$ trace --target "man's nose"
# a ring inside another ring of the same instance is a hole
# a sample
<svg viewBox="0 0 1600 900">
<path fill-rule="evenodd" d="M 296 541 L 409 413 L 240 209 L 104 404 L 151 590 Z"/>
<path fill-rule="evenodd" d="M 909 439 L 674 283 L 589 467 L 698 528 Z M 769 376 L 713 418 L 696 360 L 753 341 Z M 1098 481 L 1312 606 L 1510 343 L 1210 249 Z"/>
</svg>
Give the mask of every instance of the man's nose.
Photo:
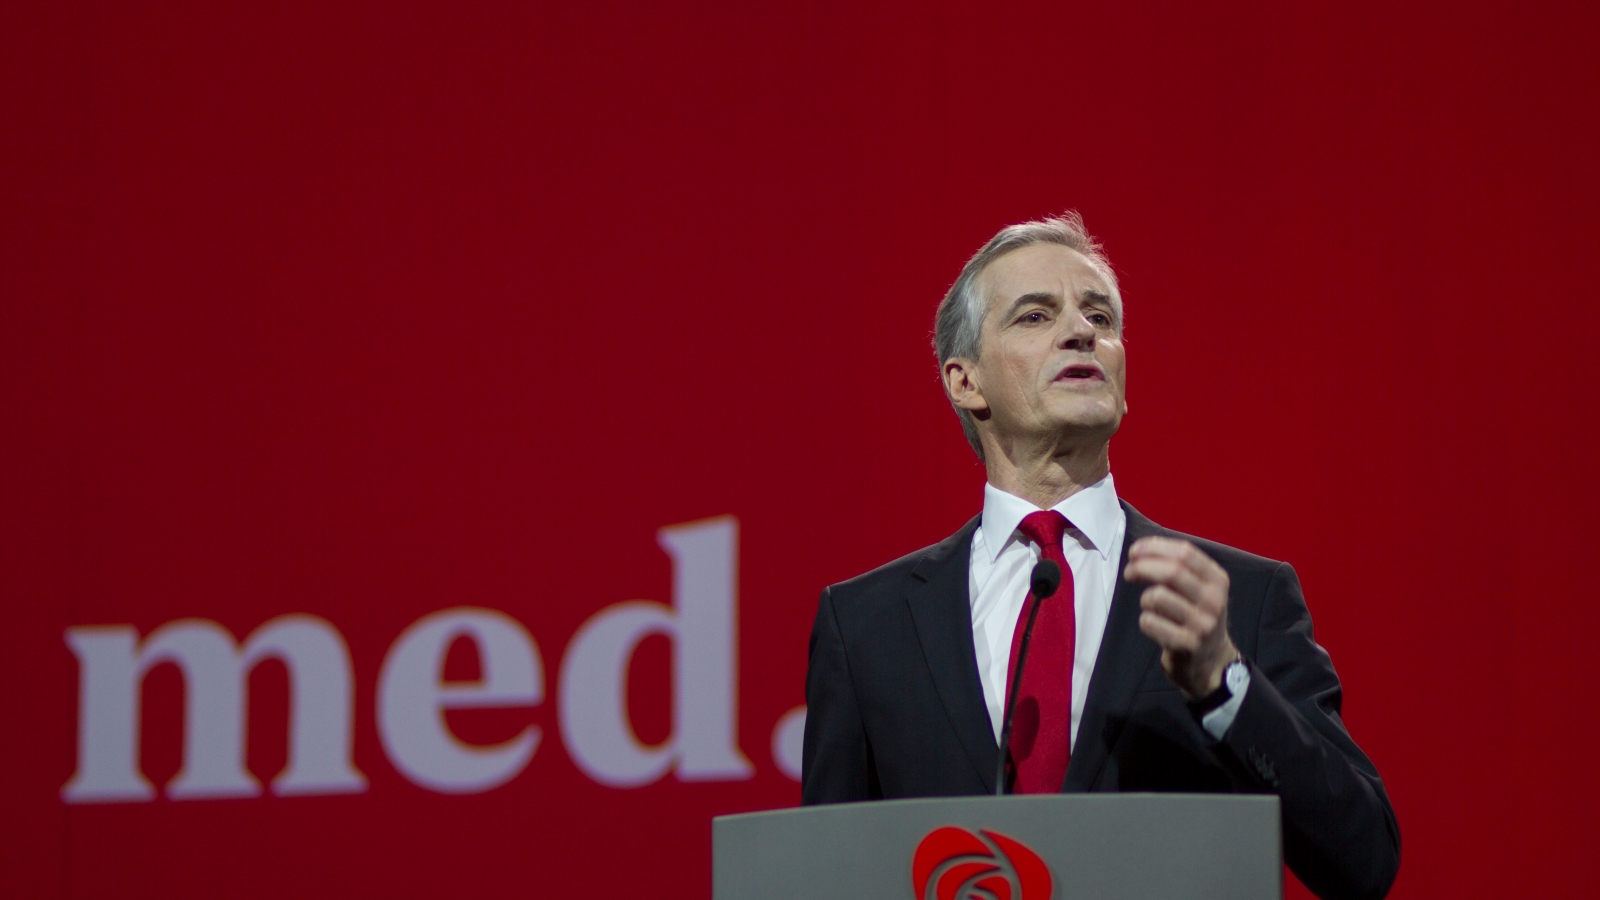
<svg viewBox="0 0 1600 900">
<path fill-rule="evenodd" d="M 1058 332 L 1058 345 L 1064 349 L 1087 351 L 1093 351 L 1098 332 L 1094 326 L 1080 311 L 1072 310 L 1062 317 Z"/>
</svg>

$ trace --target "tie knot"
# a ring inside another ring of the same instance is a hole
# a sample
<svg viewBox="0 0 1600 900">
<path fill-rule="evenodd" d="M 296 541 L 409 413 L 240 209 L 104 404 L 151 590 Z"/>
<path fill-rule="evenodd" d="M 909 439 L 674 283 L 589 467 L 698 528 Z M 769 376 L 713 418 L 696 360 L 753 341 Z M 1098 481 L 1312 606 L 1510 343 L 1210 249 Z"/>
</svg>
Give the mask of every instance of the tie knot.
<svg viewBox="0 0 1600 900">
<path fill-rule="evenodd" d="M 1017 530 L 1025 537 L 1038 544 L 1046 554 L 1061 553 L 1064 533 L 1069 526 L 1068 520 L 1060 513 L 1054 510 L 1034 512 L 1025 517 L 1019 525 Z"/>
</svg>

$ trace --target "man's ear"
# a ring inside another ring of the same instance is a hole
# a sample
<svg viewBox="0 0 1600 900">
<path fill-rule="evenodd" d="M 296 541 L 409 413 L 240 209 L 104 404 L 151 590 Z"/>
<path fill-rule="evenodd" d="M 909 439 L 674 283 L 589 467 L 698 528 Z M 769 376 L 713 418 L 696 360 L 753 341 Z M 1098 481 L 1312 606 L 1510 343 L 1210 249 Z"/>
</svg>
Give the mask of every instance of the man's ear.
<svg viewBox="0 0 1600 900">
<path fill-rule="evenodd" d="M 985 411 L 989 408 L 978 380 L 975 361 L 959 357 L 953 357 L 945 361 L 942 367 L 942 377 L 948 396 L 956 407 L 974 412 Z"/>
</svg>

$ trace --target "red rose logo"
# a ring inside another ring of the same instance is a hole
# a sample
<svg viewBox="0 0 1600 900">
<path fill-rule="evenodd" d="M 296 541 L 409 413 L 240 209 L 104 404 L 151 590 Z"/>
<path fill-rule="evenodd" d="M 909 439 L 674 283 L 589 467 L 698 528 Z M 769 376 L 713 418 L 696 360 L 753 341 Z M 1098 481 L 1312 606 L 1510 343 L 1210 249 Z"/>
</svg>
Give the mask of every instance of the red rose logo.
<svg viewBox="0 0 1600 900">
<path fill-rule="evenodd" d="M 976 833 L 946 825 L 931 832 L 919 844 L 913 859 L 912 876 L 918 900 L 1050 900 L 1053 888 L 1051 875 L 1044 861 L 1028 847 L 1012 838 L 985 829 Z"/>
</svg>

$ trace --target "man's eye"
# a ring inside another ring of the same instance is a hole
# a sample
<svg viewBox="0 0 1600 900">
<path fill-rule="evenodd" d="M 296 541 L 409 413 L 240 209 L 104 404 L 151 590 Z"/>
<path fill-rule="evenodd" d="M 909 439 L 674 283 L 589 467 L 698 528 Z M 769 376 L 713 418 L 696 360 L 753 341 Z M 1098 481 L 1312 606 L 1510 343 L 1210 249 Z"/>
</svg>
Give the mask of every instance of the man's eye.
<svg viewBox="0 0 1600 900">
<path fill-rule="evenodd" d="M 1046 321 L 1046 317 L 1044 313 L 1040 311 L 1035 311 L 1025 314 L 1020 321 L 1026 322 L 1031 324 L 1035 324 Z"/>
</svg>

